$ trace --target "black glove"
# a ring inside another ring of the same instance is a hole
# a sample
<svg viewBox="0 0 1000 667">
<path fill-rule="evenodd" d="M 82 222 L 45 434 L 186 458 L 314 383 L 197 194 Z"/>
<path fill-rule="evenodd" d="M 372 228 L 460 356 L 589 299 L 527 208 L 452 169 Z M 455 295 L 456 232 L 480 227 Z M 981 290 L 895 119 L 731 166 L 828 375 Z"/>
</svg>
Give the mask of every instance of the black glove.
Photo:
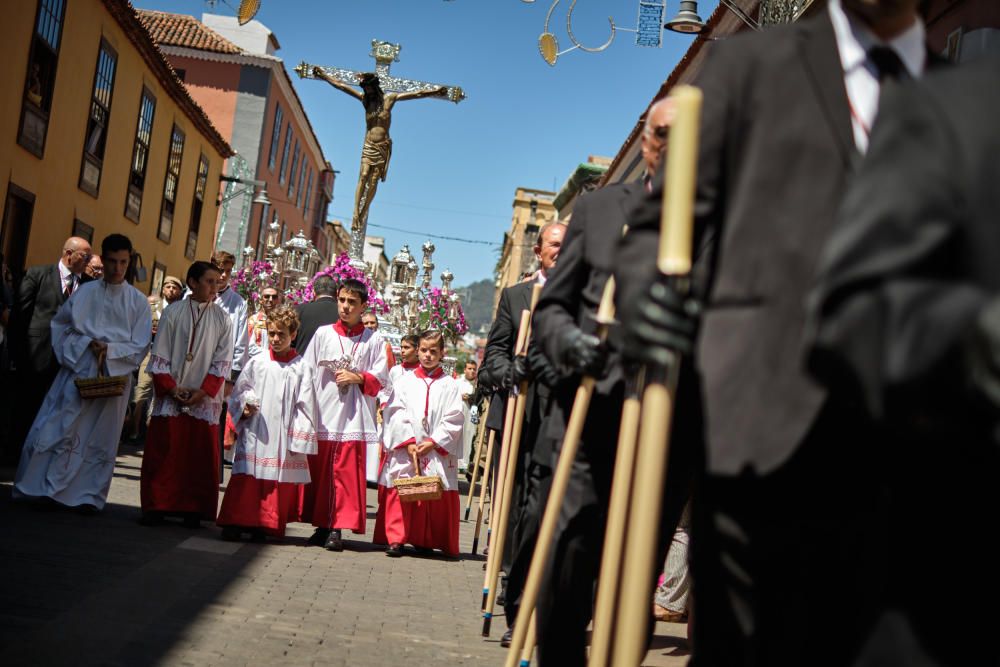
<svg viewBox="0 0 1000 667">
<path fill-rule="evenodd" d="M 994 414 L 1000 413 L 1000 300 L 994 299 L 980 310 L 974 321 L 965 346 L 965 365 L 967 377 L 977 405 Z"/>
<path fill-rule="evenodd" d="M 534 379 L 534 375 L 532 371 L 531 364 L 526 356 L 515 356 L 512 360 L 508 373 L 507 386 L 512 387 L 519 386 L 521 382 L 530 381 Z"/>
<path fill-rule="evenodd" d="M 529 346 L 527 357 L 533 373 L 537 381 L 551 388 L 555 387 L 561 378 L 558 373 L 552 366 L 539 348 L 533 341 Z"/>
<path fill-rule="evenodd" d="M 602 377 L 607 359 L 607 349 L 596 336 L 585 334 L 579 329 L 574 326 L 565 330 L 560 336 L 559 355 L 559 364 L 571 374 L 581 374 L 596 377 Z"/>
<path fill-rule="evenodd" d="M 674 359 L 674 353 L 688 355 L 692 353 L 699 322 L 701 307 L 696 299 L 684 296 L 674 288 L 669 277 L 660 275 L 639 299 L 634 318 L 625 323 L 625 341 L 624 352 L 628 358 L 644 363 L 667 365 Z"/>
</svg>

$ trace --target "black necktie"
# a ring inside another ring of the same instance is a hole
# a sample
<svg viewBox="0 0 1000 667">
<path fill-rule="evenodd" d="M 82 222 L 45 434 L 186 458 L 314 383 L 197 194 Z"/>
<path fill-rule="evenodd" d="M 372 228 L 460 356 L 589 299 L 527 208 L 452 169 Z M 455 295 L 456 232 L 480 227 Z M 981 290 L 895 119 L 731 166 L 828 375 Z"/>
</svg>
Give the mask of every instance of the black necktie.
<svg viewBox="0 0 1000 667">
<path fill-rule="evenodd" d="M 69 298 L 73 291 L 74 281 L 72 273 L 68 278 L 64 291 L 64 298 Z"/>
<path fill-rule="evenodd" d="M 874 46 L 868 52 L 868 56 L 875 67 L 878 74 L 878 78 L 880 83 L 887 79 L 894 80 L 901 80 L 909 77 L 909 74 L 895 50 L 884 46 Z"/>
</svg>

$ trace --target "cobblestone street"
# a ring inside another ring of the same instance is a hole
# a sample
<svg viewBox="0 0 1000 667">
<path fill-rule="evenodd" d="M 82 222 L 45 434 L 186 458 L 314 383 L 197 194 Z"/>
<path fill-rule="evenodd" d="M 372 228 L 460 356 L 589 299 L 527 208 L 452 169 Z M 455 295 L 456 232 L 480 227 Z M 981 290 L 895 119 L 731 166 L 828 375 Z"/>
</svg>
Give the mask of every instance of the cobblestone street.
<svg viewBox="0 0 1000 667">
<path fill-rule="evenodd" d="M 122 446 L 106 510 L 95 518 L 11 503 L 10 494 L 13 469 L 2 469 L 0 496 L 0 564 L 6 580 L 0 590 L 0 651 L 5 665 L 241 665 L 245 664 L 342 665 L 439 664 L 446 665 L 502 665 L 504 651 L 498 644 L 504 621 L 494 624 L 492 639 L 482 640 L 479 608 L 483 558 L 464 554 L 458 562 L 412 556 L 391 560 L 369 542 L 375 513 L 375 492 L 369 491 L 369 535 L 348 538 L 348 551 L 337 554 L 305 545 L 312 527 L 293 524 L 284 543 L 255 544 L 222 542 L 216 527 L 188 530 L 177 524 L 154 529 L 137 526 L 140 456 L 136 449 Z M 683 624 L 660 624 L 645 665 L 681 666 L 687 663 Z M 462 552 L 471 547 L 473 524 L 462 523 Z"/>
</svg>

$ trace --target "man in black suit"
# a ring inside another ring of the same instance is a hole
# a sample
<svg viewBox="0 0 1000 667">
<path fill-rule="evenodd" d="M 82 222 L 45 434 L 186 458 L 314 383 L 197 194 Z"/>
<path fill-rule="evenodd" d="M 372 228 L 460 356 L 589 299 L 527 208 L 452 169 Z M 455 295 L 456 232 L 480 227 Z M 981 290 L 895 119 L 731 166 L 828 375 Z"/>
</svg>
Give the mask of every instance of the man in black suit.
<svg viewBox="0 0 1000 667">
<path fill-rule="evenodd" d="M 65 241 L 60 260 L 54 264 L 34 266 L 28 269 L 18 286 L 12 317 L 14 333 L 12 349 L 15 366 L 22 379 L 23 390 L 11 446 L 20 448 L 48 390 L 59 370 L 59 365 L 52 348 L 50 323 L 58 310 L 81 283 L 91 280 L 84 272 L 91 255 L 91 246 L 84 238 L 71 237 Z"/>
<path fill-rule="evenodd" d="M 515 349 L 522 312 L 530 309 L 532 291 L 536 284 L 543 284 L 557 263 L 566 229 L 564 224 L 551 222 L 541 226 L 533 250 L 540 266 L 534 279 L 516 284 L 502 290 L 493 324 L 488 335 L 484 359 L 477 378 L 481 387 L 492 387 L 494 391 L 486 426 L 497 432 L 492 469 L 496 473 L 501 455 L 499 444 L 502 439 L 508 392 L 520 379 L 513 366 Z M 515 475 L 515 487 L 501 567 L 505 575 L 497 601 L 507 608 L 508 598 L 512 604 L 516 604 L 524 578 L 515 579 L 516 590 L 507 591 L 507 575 L 511 573 L 516 554 L 524 544 L 525 531 L 531 533 L 531 527 L 522 525 L 520 521 L 527 498 L 525 474 L 531 472 L 527 464 L 532 458 L 541 425 L 541 419 L 547 410 L 548 389 L 540 381 L 531 383 L 526 400 L 525 417 Z M 509 629 L 500 642 L 505 645 L 509 644 L 511 634 Z M 544 368 L 538 367 L 539 376 L 543 375 Z M 507 620 L 511 624 L 514 620 L 508 613 Z M 522 368 L 520 372 L 530 372 Z"/>
<path fill-rule="evenodd" d="M 837 401 L 807 375 L 801 361 L 806 294 L 822 244 L 831 232 L 847 181 L 867 144 L 882 87 L 890 78 L 920 76 L 928 59 L 915 0 L 830 0 L 826 10 L 792 25 L 714 43 L 699 83 L 704 92 L 695 209 L 697 255 L 692 299 L 655 272 L 662 178 L 636 209 L 618 255 L 620 315 L 627 328 L 626 350 L 647 363 L 667 364 L 671 348 L 692 356 L 699 375 L 704 411 L 704 470 L 695 492 L 692 543 L 692 570 L 695 590 L 694 659 L 697 665 L 849 665 L 868 632 L 883 576 L 884 550 L 872 539 L 883 527 L 885 494 L 879 473 L 880 442 L 855 406 Z"/>
<path fill-rule="evenodd" d="M 580 378 L 585 373 L 599 377 L 565 497 L 538 604 L 538 644 L 540 665 L 583 665 L 586 661 L 585 631 L 591 618 L 594 588 L 602 547 L 625 384 L 617 340 L 609 346 L 600 346 L 596 334 L 596 313 L 606 284 L 615 269 L 614 251 L 623 231 L 631 200 L 649 186 L 649 179 L 661 161 L 673 115 L 672 102 L 660 99 L 648 109 L 640 142 L 647 175 L 640 183 L 617 183 L 581 196 L 574 209 L 558 265 L 544 288 L 533 319 L 534 331 L 546 358 L 560 373 L 545 431 L 554 443 L 561 444 Z M 555 452 L 549 451 L 549 466 L 555 466 Z M 672 487 L 680 489 L 685 484 L 678 480 Z"/>
<path fill-rule="evenodd" d="M 337 284 L 330 276 L 319 276 L 314 280 L 313 285 L 314 298 L 311 302 L 302 304 L 297 308 L 301 322 L 295 342 L 295 349 L 300 355 L 304 354 L 312 337 L 321 326 L 333 324 L 339 319 L 337 300 Z"/>
<path fill-rule="evenodd" d="M 929 75 L 924 81 L 886 93 L 867 157 L 846 196 L 837 227 L 822 255 L 819 283 L 810 298 L 810 367 L 831 393 L 861 402 L 881 426 L 901 436 L 885 441 L 890 461 L 890 569 L 886 604 L 866 655 L 872 665 L 1000 664 L 1000 653 L 993 635 L 998 620 L 993 603 L 1000 593 L 991 529 L 1000 519 L 1000 452 L 997 427 L 1000 420 L 1000 232 L 996 221 L 1000 205 L 1000 126 L 1000 58 Z M 947 583 L 928 596 L 923 582 L 930 571 L 945 573 Z M 947 539 L 938 544 L 929 536 L 938 526 L 947 526 Z"/>
</svg>

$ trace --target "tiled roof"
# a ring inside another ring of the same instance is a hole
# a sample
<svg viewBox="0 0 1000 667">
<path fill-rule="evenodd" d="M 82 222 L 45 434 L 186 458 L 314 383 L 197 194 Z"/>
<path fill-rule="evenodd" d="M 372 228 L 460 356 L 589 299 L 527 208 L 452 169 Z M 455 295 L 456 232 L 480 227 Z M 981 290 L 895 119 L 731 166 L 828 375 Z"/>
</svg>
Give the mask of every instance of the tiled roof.
<svg viewBox="0 0 1000 667">
<path fill-rule="evenodd" d="M 137 11 L 128 0 L 102 0 L 105 7 L 122 28 L 128 38 L 145 61 L 150 70 L 166 91 L 223 157 L 227 158 L 233 155 L 233 150 L 214 126 L 203 110 L 193 99 L 150 37 L 149 33 L 141 21 Z"/>
<path fill-rule="evenodd" d="M 206 26 L 192 16 L 147 10 L 136 10 L 156 44 L 184 47 L 225 54 L 242 54 L 242 50 L 234 44 Z"/>
</svg>

